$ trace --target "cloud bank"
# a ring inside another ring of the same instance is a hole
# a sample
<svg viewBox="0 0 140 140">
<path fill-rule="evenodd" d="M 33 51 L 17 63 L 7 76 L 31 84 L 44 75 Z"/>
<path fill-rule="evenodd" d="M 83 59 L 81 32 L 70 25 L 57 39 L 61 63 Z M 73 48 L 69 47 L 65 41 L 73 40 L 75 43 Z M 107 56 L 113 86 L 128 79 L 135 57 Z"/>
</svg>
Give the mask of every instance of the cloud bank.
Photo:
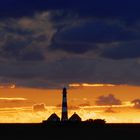
<svg viewBox="0 0 140 140">
<path fill-rule="evenodd" d="M 37 112 L 40 111 L 45 111 L 46 109 L 45 108 L 45 104 L 41 103 L 43 104 L 37 104 L 33 105 L 33 111 Z"/>
<path fill-rule="evenodd" d="M 96 104 L 99 105 L 121 105 L 121 102 L 118 98 L 117 100 L 113 94 L 110 94 L 106 96 L 99 96 L 97 100 L 96 99 Z"/>
<path fill-rule="evenodd" d="M 69 85 L 71 83 L 102 83 L 119 84 L 140 85 L 140 73 L 139 75 L 140 67 L 140 25 L 139 27 L 140 19 L 140 15 L 139 17 L 140 10 L 138 6 L 140 3 L 137 1 L 132 2 L 132 1 L 123 2 L 119 0 L 116 3 L 109 0 L 105 2 L 102 0 L 98 1 L 82 0 L 81 1 L 77 0 L 76 2 L 73 0 L 65 2 L 66 1 L 46 0 L 48 1 L 32 0 L 28 1 L 24 0 L 16 1 L 18 0 L 6 0 L 0 2 L 0 68 L 0 83 L 14 83 L 18 86 L 26 87 L 45 88 L 61 88 L 65 85 Z"/>
</svg>

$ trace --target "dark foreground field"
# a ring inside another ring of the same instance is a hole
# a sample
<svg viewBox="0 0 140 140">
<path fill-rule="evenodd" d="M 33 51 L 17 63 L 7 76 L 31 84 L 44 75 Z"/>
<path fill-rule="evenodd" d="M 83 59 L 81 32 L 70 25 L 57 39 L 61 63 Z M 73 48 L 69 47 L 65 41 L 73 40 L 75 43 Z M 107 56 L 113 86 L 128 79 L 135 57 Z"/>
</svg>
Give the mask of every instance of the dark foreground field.
<svg viewBox="0 0 140 140">
<path fill-rule="evenodd" d="M 111 139 L 111 140 L 116 139 L 124 139 L 124 140 L 129 138 L 134 139 L 138 139 L 140 136 L 140 124 L 109 124 L 101 125 L 89 124 L 85 124 L 79 123 L 81 124 L 47 124 L 49 125 L 41 124 L 0 124 L 0 138 L 4 140 L 7 139 L 19 139 L 17 140 L 26 139 L 30 139 L 49 140 L 59 140 L 66 139 L 64 140 L 72 139 L 76 139 L 78 140 L 83 139 L 88 140 Z"/>
</svg>

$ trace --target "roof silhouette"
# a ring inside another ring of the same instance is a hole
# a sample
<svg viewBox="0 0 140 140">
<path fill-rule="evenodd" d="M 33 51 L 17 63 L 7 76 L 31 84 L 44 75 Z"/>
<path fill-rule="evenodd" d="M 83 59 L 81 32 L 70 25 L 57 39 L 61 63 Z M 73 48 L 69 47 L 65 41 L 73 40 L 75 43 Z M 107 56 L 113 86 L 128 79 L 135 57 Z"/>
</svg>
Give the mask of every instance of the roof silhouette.
<svg viewBox="0 0 140 140">
<path fill-rule="evenodd" d="M 69 119 L 69 121 L 81 121 L 81 118 L 78 114 L 74 113 Z"/>
<path fill-rule="evenodd" d="M 55 113 L 51 114 L 51 116 L 46 120 L 49 121 L 54 121 L 52 122 L 56 121 L 60 121 L 60 118 L 56 115 L 58 114 Z"/>
</svg>

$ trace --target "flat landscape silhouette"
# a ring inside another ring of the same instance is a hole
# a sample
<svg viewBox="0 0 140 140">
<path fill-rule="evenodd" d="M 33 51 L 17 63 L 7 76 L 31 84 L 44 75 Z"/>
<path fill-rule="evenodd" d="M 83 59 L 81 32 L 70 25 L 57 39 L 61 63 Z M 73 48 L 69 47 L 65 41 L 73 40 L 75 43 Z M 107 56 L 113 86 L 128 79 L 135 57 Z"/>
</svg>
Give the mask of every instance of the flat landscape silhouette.
<svg viewBox="0 0 140 140">
<path fill-rule="evenodd" d="M 121 139 L 134 138 L 132 139 L 139 137 L 140 129 L 140 124 L 97 124 L 89 122 L 51 122 L 53 123 L 43 124 L 45 123 L 27 124 L 0 124 L 0 128 L 1 138 L 4 139 L 36 139 L 36 138 L 41 140 L 42 139 L 50 140 L 63 139 L 67 140 L 68 139 L 79 139 L 77 140 L 84 139 L 86 140 L 91 139 Z"/>
</svg>

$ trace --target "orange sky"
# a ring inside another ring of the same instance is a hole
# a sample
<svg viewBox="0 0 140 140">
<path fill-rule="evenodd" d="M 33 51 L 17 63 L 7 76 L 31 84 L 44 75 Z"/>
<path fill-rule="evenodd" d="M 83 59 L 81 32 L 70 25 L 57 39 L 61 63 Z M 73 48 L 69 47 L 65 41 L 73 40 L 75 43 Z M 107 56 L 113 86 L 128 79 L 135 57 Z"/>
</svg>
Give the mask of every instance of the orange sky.
<svg viewBox="0 0 140 140">
<path fill-rule="evenodd" d="M 68 106 L 70 107 L 69 111 L 69 115 L 70 115 L 74 112 L 78 112 L 80 116 L 81 116 L 83 120 L 90 118 L 104 118 L 109 122 L 140 122 L 140 119 L 135 117 L 139 115 L 140 115 L 140 110 L 132 107 L 113 107 L 112 106 L 111 111 L 105 111 L 110 108 L 108 107 L 103 107 L 105 108 L 97 107 L 95 106 L 95 102 L 99 96 L 104 95 L 112 94 L 118 99 L 122 101 L 122 103 L 129 102 L 129 104 L 132 100 L 140 98 L 140 87 L 123 85 L 119 85 L 115 86 L 88 86 L 86 87 L 82 86 L 68 89 Z M 40 122 L 42 119 L 46 119 L 50 114 L 54 112 L 58 113 L 59 117 L 61 114 L 61 108 L 55 106 L 61 104 L 61 96 L 62 90 L 40 89 L 19 88 L 15 87 L 17 88 L 1 88 L 0 91 L 0 122 Z M 44 104 L 46 110 L 42 110 L 38 112 L 33 112 L 33 106 L 36 104 Z M 86 108 L 84 106 L 79 108 L 74 108 L 76 107 L 80 104 L 84 104 L 85 103 L 89 103 L 90 106 Z M 2 100 L 6 100 L 3 103 Z"/>
<path fill-rule="evenodd" d="M 68 89 L 68 96 L 69 100 L 67 101 L 70 101 L 77 98 L 79 100 L 85 98 L 86 98 L 91 102 L 89 103 L 94 104 L 94 102 L 98 96 L 102 95 L 113 94 L 119 99 L 123 101 L 130 101 L 140 97 L 140 87 L 138 86 L 131 86 L 123 85 L 119 85 L 117 86 L 104 86 L 98 87 L 100 86 L 94 87 L 84 87 L 72 88 Z M 48 105 L 55 105 L 61 102 L 61 95 L 62 91 L 60 88 L 59 90 L 55 89 L 40 89 L 22 88 L 16 88 L 12 89 L 8 88 L 4 88 L 0 89 L 0 97 L 17 97 L 26 98 L 30 100 L 32 100 L 36 102 L 42 102 Z"/>
</svg>

